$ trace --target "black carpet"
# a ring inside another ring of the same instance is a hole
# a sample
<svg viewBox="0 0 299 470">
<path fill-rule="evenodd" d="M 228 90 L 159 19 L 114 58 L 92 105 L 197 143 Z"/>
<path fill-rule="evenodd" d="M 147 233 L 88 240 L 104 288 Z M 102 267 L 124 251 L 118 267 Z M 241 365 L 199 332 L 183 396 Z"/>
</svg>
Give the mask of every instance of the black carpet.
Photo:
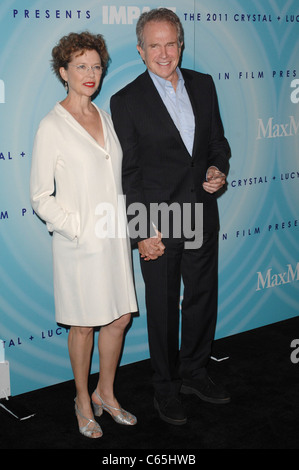
<svg viewBox="0 0 299 470">
<path fill-rule="evenodd" d="M 46 388 L 12 398 L 37 413 L 35 417 L 25 421 L 19 421 L 0 408 L 0 449 L 93 449 L 102 450 L 99 456 L 130 455 L 141 449 L 144 454 L 177 454 L 181 451 L 187 455 L 203 449 L 299 449 L 299 364 L 293 364 L 291 360 L 291 342 L 299 336 L 299 316 L 289 320 L 216 341 L 214 347 L 213 355 L 217 357 L 229 356 L 229 360 L 222 362 L 211 361 L 209 369 L 210 375 L 215 381 L 222 382 L 230 392 L 232 397 L 232 404 L 220 406 L 205 403 L 193 396 L 184 396 L 184 402 L 188 417 L 188 424 L 178 427 L 166 424 L 159 419 L 153 406 L 153 393 L 151 385 L 151 369 L 149 360 L 121 367 L 118 373 L 115 387 L 117 396 L 122 406 L 135 414 L 139 422 L 134 428 L 117 425 L 106 412 L 99 420 L 105 435 L 100 439 L 92 440 L 81 436 L 78 431 L 74 410 L 74 385 L 73 381 Z M 90 387 L 91 393 L 97 382 L 97 376 L 91 376 Z"/>
</svg>

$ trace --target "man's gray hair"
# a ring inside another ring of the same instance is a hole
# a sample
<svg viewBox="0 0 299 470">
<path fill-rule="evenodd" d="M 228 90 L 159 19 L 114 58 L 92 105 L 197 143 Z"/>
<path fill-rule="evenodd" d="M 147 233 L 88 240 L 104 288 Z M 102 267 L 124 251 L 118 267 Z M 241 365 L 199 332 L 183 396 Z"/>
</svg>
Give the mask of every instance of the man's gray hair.
<svg viewBox="0 0 299 470">
<path fill-rule="evenodd" d="M 178 16 L 172 11 L 168 9 L 164 8 L 159 9 L 155 9 L 148 12 L 143 13 L 140 17 L 137 24 L 136 31 L 137 36 L 138 44 L 144 50 L 144 29 L 146 24 L 150 22 L 168 22 L 172 24 L 176 27 L 178 34 L 178 43 L 179 48 L 184 41 L 184 32 L 182 24 Z"/>
</svg>

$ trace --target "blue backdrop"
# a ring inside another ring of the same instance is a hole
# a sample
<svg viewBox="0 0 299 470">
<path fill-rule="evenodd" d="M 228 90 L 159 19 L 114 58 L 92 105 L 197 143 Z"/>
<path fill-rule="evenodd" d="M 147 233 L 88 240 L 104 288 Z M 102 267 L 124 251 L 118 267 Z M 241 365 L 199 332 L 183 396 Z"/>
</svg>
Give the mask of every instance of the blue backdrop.
<svg viewBox="0 0 299 470">
<path fill-rule="evenodd" d="M 0 251 L 0 338 L 5 341 L 5 354 L 10 363 L 12 395 L 18 394 L 70 379 L 72 375 L 67 348 L 67 331 L 55 324 L 54 315 L 51 240 L 44 224 L 34 215 L 29 203 L 29 180 L 33 139 L 39 122 L 59 100 L 65 99 L 65 91 L 50 70 L 51 50 L 60 37 L 72 31 L 77 32 L 87 30 L 105 35 L 112 61 L 96 104 L 108 112 L 110 96 L 144 71 L 144 66 L 136 50 L 135 26 L 140 12 L 161 6 L 175 9 L 182 21 L 186 33 L 183 66 L 211 74 L 216 83 L 224 126 L 232 151 L 228 190 L 219 200 L 221 219 L 220 244 L 220 290 L 217 338 L 227 336 L 299 315 L 299 249 L 298 245 L 299 205 L 299 139 L 299 0 L 192 0 L 161 2 L 133 0 L 122 0 L 111 5 L 105 0 L 2 0 L 0 8 Z M 139 267 L 138 254 L 134 253 L 136 283 L 140 312 L 127 336 L 122 365 L 149 358 L 143 283 Z M 97 371 L 98 358 L 95 352 L 92 371 Z"/>
</svg>

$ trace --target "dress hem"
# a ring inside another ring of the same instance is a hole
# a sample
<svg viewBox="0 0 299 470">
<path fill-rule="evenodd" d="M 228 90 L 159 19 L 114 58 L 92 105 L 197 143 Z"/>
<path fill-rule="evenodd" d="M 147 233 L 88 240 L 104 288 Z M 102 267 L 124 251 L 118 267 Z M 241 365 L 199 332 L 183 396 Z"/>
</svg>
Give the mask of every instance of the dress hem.
<svg viewBox="0 0 299 470">
<path fill-rule="evenodd" d="M 84 328 L 87 327 L 94 328 L 98 328 L 109 325 L 110 324 L 117 320 L 126 315 L 132 315 L 136 316 L 139 312 L 138 310 L 135 310 L 121 314 L 110 321 L 108 322 L 96 324 L 95 323 L 83 324 L 79 324 L 76 322 L 65 322 L 57 318 L 56 319 L 56 323 L 59 325 L 66 327 L 80 327 Z"/>
</svg>

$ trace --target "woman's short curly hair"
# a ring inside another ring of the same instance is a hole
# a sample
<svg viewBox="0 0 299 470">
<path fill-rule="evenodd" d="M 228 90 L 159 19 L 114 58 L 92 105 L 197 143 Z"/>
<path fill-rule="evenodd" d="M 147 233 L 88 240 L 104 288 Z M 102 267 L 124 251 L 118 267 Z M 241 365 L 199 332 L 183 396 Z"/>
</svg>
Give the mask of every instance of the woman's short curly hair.
<svg viewBox="0 0 299 470">
<path fill-rule="evenodd" d="M 87 31 L 80 33 L 70 33 L 69 35 L 62 37 L 57 45 L 52 49 L 52 60 L 51 62 L 52 68 L 58 79 L 64 84 L 64 81 L 61 76 L 59 70 L 62 67 L 67 70 L 69 64 L 73 58 L 74 54 L 79 53 L 81 56 L 87 50 L 93 50 L 97 51 L 100 57 L 102 66 L 104 70 L 107 68 L 109 61 L 109 56 L 105 41 L 102 35 L 99 34 L 95 35 Z"/>
</svg>

